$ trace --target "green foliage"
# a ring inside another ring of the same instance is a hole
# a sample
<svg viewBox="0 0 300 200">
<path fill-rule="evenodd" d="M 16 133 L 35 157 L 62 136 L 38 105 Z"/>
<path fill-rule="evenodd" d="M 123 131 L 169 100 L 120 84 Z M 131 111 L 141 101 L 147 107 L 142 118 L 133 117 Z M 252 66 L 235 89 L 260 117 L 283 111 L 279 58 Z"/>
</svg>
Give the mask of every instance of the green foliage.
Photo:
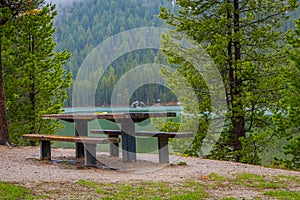
<svg viewBox="0 0 300 200">
<path fill-rule="evenodd" d="M 288 69 L 287 65 L 288 61 L 284 47 L 284 32 L 279 29 L 288 17 L 286 13 L 295 10 L 298 6 L 298 1 L 254 1 L 228 1 L 220 2 L 208 1 L 198 2 L 186 0 L 177 1 L 179 7 L 179 15 L 166 8 L 161 8 L 160 17 L 170 25 L 175 27 L 175 32 L 170 32 L 170 36 L 164 36 L 162 43 L 170 46 L 172 39 L 178 32 L 188 36 L 202 45 L 216 64 L 224 82 L 228 110 L 224 129 L 222 135 L 209 158 L 223 159 L 255 164 L 260 164 L 259 153 L 263 151 L 266 146 L 273 142 L 272 138 L 280 134 L 275 130 L 268 113 L 275 114 L 282 110 L 282 105 L 279 101 L 282 97 L 282 89 L 286 88 L 284 73 Z M 211 105 L 209 91 L 203 78 L 186 59 L 165 51 L 171 63 L 180 64 L 181 68 L 172 74 L 168 75 L 170 87 L 175 90 L 183 86 L 174 82 L 179 75 L 183 76 L 197 93 L 200 115 L 209 110 Z M 197 155 L 202 143 L 193 143 L 193 151 L 189 153 Z M 189 97 L 179 101 L 189 104 Z M 171 45 L 175 46 L 174 41 Z"/>
<path fill-rule="evenodd" d="M 10 136 L 13 143 L 22 143 L 21 135 L 25 133 L 54 133 L 59 126 L 58 122 L 49 122 L 41 119 L 42 115 L 48 113 L 58 113 L 62 111 L 63 104 L 66 98 L 66 88 L 69 87 L 72 76 L 66 73 L 62 66 L 71 55 L 65 51 L 54 53 L 55 44 L 53 41 L 53 35 L 55 31 L 53 27 L 53 20 L 56 13 L 54 6 L 45 6 L 42 8 L 37 8 L 33 7 L 30 11 L 23 14 L 13 21 L 11 25 L 13 31 L 7 36 L 8 40 L 4 44 L 4 57 L 3 61 L 5 68 L 4 68 L 7 111 Z"/>
<path fill-rule="evenodd" d="M 292 62 L 290 63 L 289 70 L 285 72 L 285 80 L 287 85 L 287 89 L 282 91 L 282 95 L 283 97 L 280 102 L 281 102 L 283 108 L 282 111 L 273 117 L 274 124 L 276 125 L 276 129 L 289 143 L 282 148 L 285 149 L 285 154 L 291 157 L 290 159 L 283 159 L 275 158 L 275 165 L 283 165 L 290 169 L 300 169 L 300 110 L 299 104 L 300 104 L 300 65 L 300 39 L 299 41 L 300 33 L 300 19 L 295 20 L 295 21 L 295 29 L 289 33 L 287 37 L 289 44 L 289 48 L 288 52 Z"/>
<path fill-rule="evenodd" d="M 161 129 L 161 131 L 166 132 L 177 132 L 179 128 L 180 124 L 180 122 L 174 122 L 171 118 L 167 120 L 168 121 L 164 123 Z"/>
<path fill-rule="evenodd" d="M 25 1 L 1 1 L 0 6 L 0 111 L 0 145 L 10 145 L 8 130 L 8 125 L 7 121 L 6 108 L 5 92 L 4 88 L 3 57 L 2 50 L 3 52 L 2 44 L 7 40 L 11 33 L 12 28 L 10 27 L 12 22 L 19 17 L 33 8 L 36 8 L 42 4 L 42 0 L 29 0 Z"/>
</svg>

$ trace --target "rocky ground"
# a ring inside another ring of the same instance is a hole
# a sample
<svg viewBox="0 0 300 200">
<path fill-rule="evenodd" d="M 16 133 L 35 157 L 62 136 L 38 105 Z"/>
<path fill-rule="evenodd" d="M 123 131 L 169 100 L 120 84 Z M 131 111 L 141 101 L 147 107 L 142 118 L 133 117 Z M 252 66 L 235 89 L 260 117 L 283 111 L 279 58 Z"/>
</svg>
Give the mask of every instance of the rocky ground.
<svg viewBox="0 0 300 200">
<path fill-rule="evenodd" d="M 179 156 L 170 156 L 171 164 L 158 164 L 158 154 L 138 154 L 138 162 L 123 163 L 120 158 L 113 158 L 104 153 L 97 153 L 98 163 L 98 168 L 93 168 L 85 167 L 82 160 L 75 160 L 74 156 L 75 152 L 74 149 L 69 149 L 53 148 L 52 153 L 53 161 L 41 161 L 39 158 L 40 147 L 10 147 L 0 146 L 0 171 L 1 177 L 0 181 L 16 182 L 29 187 L 33 185 L 45 182 L 65 183 L 74 182 L 82 179 L 86 180 L 102 182 L 118 182 L 141 181 L 163 181 L 174 182 L 189 179 L 193 179 L 197 180 L 214 173 L 227 177 L 231 177 L 238 173 L 247 173 L 263 175 L 270 175 L 274 176 L 279 175 L 293 176 L 300 177 L 300 172 L 295 171 L 267 168 L 263 167 L 237 163 Z M 221 196 L 228 194 L 236 196 L 251 197 L 256 195 L 254 191 L 241 191 L 239 190 L 225 191 L 220 190 L 215 192 Z M 180 166 L 178 163 L 185 164 Z"/>
</svg>

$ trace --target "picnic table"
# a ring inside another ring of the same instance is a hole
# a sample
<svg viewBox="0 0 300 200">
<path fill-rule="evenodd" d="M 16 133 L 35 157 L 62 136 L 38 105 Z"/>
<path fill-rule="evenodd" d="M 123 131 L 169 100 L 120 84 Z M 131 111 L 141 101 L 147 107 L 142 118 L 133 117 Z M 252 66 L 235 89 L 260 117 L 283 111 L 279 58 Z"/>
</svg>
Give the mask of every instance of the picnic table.
<svg viewBox="0 0 300 200">
<path fill-rule="evenodd" d="M 176 117 L 176 112 L 130 112 L 128 113 L 74 113 L 52 114 L 42 115 L 42 119 L 58 119 L 63 120 L 69 122 L 75 123 L 75 133 L 74 131 L 75 136 L 88 137 L 88 122 L 97 119 L 105 119 L 117 123 L 121 125 L 121 129 L 122 155 L 123 162 L 136 161 L 136 148 L 135 123 L 141 122 L 145 120 L 150 118 L 167 117 Z M 83 143 L 76 142 L 76 157 L 81 157 L 85 155 L 86 149 Z M 111 143 L 116 143 L 115 141 Z"/>
</svg>

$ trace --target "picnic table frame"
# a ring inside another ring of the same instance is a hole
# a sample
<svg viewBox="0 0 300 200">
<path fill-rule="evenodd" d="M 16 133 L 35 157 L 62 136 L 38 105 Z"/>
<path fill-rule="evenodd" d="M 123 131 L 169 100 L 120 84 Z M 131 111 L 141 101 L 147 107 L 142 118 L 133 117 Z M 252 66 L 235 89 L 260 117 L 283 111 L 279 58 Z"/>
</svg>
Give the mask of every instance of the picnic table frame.
<svg viewBox="0 0 300 200">
<path fill-rule="evenodd" d="M 109 113 L 101 114 L 103 113 L 98 114 L 94 113 L 74 113 L 52 114 L 42 115 L 42 119 L 58 119 L 69 122 L 75 123 L 75 136 L 88 136 L 88 122 L 97 119 L 105 119 L 117 123 L 121 125 L 122 149 L 122 160 L 125 162 L 136 161 L 136 144 L 135 127 L 135 123 L 141 122 L 145 120 L 150 118 L 167 117 L 176 117 L 176 112 L 129 112 L 127 113 Z M 76 157 L 84 157 L 84 143 L 76 143 Z"/>
</svg>

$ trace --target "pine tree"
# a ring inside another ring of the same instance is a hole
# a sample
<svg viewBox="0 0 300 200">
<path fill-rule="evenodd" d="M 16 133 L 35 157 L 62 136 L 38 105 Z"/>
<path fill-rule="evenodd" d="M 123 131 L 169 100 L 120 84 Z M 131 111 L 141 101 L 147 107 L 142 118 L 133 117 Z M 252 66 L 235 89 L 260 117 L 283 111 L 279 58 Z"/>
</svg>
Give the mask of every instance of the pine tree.
<svg viewBox="0 0 300 200">
<path fill-rule="evenodd" d="M 227 125 L 224 129 L 223 137 L 216 146 L 215 150 L 212 154 L 213 158 L 225 159 L 258 164 L 259 163 L 258 152 L 263 149 L 264 145 L 274 136 L 274 132 L 268 124 L 271 120 L 264 114 L 269 110 L 275 114 L 280 108 L 278 101 L 280 95 L 278 92 L 283 86 L 278 68 L 279 64 L 284 63 L 286 58 L 282 50 L 283 33 L 279 29 L 282 25 L 283 21 L 288 17 L 287 13 L 297 8 L 299 1 L 284 1 L 266 0 L 262 1 L 252 0 L 197 1 L 183 0 L 175 1 L 179 6 L 179 11 L 178 15 L 164 8 L 161 9 L 160 17 L 176 28 L 176 32 L 182 32 L 203 46 L 216 64 L 223 78 L 225 87 L 227 107 L 228 107 Z M 204 81 L 200 81 L 201 77 L 195 77 L 195 71 L 192 66 L 185 62 L 179 72 L 189 79 L 195 90 L 200 91 L 204 91 L 202 94 L 198 92 L 200 98 L 209 98 L 206 94 Z M 182 63 L 182 58 L 179 59 L 170 55 L 170 61 Z M 202 106 L 209 107 L 202 102 L 210 103 L 204 100 L 199 101 Z"/>
<path fill-rule="evenodd" d="M 300 169 L 300 106 L 299 108 L 300 102 L 300 42 L 299 38 L 300 36 L 300 19 L 295 20 L 295 29 L 289 33 L 287 37 L 288 43 L 288 51 L 291 61 L 289 68 L 285 70 L 285 74 L 284 78 L 287 85 L 287 89 L 282 91 L 282 99 L 279 101 L 283 104 L 281 112 L 280 112 L 273 116 L 273 121 L 276 126 L 276 130 L 283 136 L 281 137 L 288 141 L 287 145 L 283 146 L 285 153 L 290 157 L 286 159 L 275 158 L 275 164 L 283 164 L 287 167 L 293 169 Z"/>
<path fill-rule="evenodd" d="M 300 60 L 300 39 L 299 41 L 300 33 L 300 19 L 295 20 L 295 26 L 296 28 L 292 35 L 290 35 L 288 42 L 291 44 L 293 48 L 290 52 L 290 56 L 295 65 L 295 69 L 293 74 L 291 74 L 290 78 L 291 80 L 290 85 L 291 91 L 292 91 L 288 97 L 290 98 L 289 107 L 289 119 L 291 124 L 290 128 L 292 136 L 287 139 L 290 139 L 290 143 L 286 147 L 286 154 L 289 154 L 293 156 L 292 160 L 289 163 L 291 168 L 300 169 L 300 132 L 300 106 L 299 108 L 300 102 Z"/>
<path fill-rule="evenodd" d="M 10 137 L 13 142 L 20 143 L 20 136 L 25 133 L 53 133 L 55 128 L 57 127 L 57 123 L 52 124 L 41 119 L 42 114 L 49 113 L 57 113 L 61 112 L 64 101 L 66 98 L 66 90 L 69 86 L 71 78 L 71 74 L 66 74 L 62 66 L 71 55 L 65 51 L 55 53 L 54 50 L 55 45 L 52 36 L 55 31 L 53 27 L 53 19 L 56 14 L 55 6 L 46 5 L 41 8 L 32 9 L 18 17 L 13 24 L 15 27 L 14 34 L 11 35 L 11 46 L 5 46 L 10 52 L 10 56 L 4 60 L 5 66 L 5 83 Z"/>
<path fill-rule="evenodd" d="M 43 1 L 41 0 L 27 0 L 23 1 L 13 0 L 9 1 L 5 0 L 1 0 L 0 3 L 0 145 L 10 145 L 8 130 L 8 126 L 6 112 L 6 104 L 5 100 L 4 81 L 3 74 L 2 51 L 2 45 L 3 41 L 5 41 L 7 36 L 10 35 L 11 30 L 9 26 L 11 21 L 21 14 L 28 11 L 30 9 L 32 9 L 32 6 L 38 7 Z"/>
</svg>

